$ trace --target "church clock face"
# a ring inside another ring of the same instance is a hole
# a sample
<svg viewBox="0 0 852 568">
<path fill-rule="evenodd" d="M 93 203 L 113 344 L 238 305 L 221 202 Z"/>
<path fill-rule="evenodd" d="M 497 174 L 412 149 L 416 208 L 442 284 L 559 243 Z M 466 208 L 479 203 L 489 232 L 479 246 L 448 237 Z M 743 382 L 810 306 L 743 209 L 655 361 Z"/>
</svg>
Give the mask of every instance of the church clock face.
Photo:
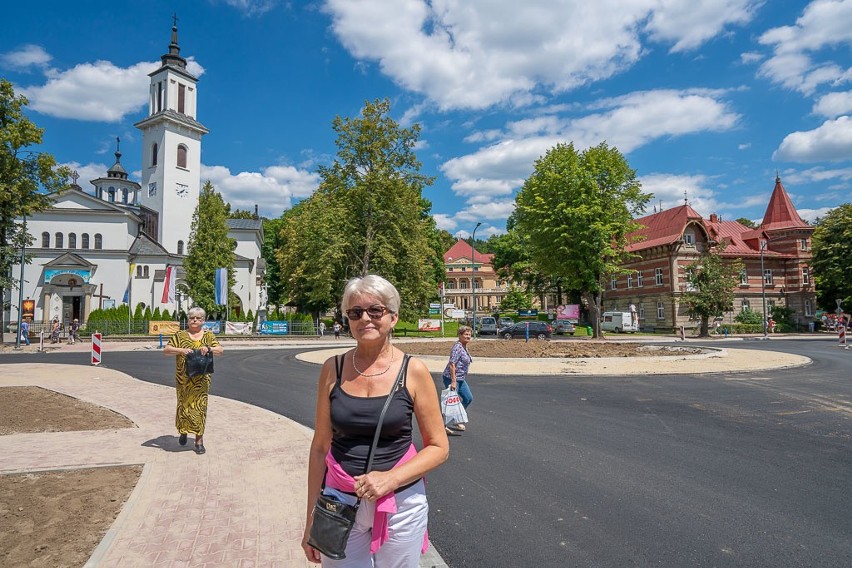
<svg viewBox="0 0 852 568">
<path fill-rule="evenodd" d="M 184 198 L 188 197 L 189 193 L 189 186 L 184 184 L 176 183 L 176 193 L 178 197 Z"/>
</svg>

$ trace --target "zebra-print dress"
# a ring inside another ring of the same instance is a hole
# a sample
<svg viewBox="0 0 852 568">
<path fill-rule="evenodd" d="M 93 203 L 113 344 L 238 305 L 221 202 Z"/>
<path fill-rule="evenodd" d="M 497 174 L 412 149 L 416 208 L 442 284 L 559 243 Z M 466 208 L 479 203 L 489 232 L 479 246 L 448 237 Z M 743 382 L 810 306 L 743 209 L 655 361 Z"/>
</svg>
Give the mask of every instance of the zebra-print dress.
<svg viewBox="0 0 852 568">
<path fill-rule="evenodd" d="M 176 383 L 177 405 L 175 424 L 179 433 L 194 433 L 201 437 L 204 433 L 208 401 L 208 394 L 211 381 L 211 374 L 200 375 L 192 378 L 187 376 L 185 369 L 185 355 L 176 355 L 176 372 L 175 379 Z M 193 340 L 187 331 L 178 331 L 169 341 L 169 345 L 179 348 L 199 349 L 202 345 L 213 347 L 220 345 L 212 332 L 205 330 L 200 340 Z"/>
</svg>

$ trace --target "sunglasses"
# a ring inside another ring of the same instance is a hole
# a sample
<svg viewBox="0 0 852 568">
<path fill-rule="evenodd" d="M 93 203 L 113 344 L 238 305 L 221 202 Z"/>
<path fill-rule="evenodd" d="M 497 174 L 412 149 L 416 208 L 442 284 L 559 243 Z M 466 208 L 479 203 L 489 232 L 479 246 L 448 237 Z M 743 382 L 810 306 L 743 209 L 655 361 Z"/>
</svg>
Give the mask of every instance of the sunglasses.
<svg viewBox="0 0 852 568">
<path fill-rule="evenodd" d="M 382 318 L 384 314 L 389 312 L 390 310 L 384 306 L 378 305 L 374 305 L 365 309 L 360 307 L 350 308 L 345 311 L 347 318 L 351 320 L 357 320 L 361 319 L 363 314 L 366 312 L 370 319 L 374 319 L 374 320 Z"/>
</svg>

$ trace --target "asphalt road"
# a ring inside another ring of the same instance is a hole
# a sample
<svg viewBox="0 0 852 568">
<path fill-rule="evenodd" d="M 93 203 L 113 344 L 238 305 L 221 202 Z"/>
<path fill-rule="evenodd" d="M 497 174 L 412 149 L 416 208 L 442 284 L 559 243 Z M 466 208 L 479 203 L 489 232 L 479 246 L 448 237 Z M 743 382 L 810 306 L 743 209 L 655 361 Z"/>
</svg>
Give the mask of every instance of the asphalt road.
<svg viewBox="0 0 852 568">
<path fill-rule="evenodd" d="M 769 349 L 810 355 L 816 363 L 804 368 L 763 373 L 674 376 L 606 377 L 475 377 L 471 379 L 475 400 L 469 411 L 471 423 L 464 436 L 451 438 L 451 461 L 429 476 L 430 538 L 450 567 L 605 566 L 827 566 L 852 566 L 852 450 L 852 351 L 843 351 L 826 341 L 770 341 L 733 343 L 729 347 Z M 218 361 L 213 393 L 258 405 L 312 427 L 317 367 L 294 359 L 295 350 L 230 351 Z M 109 353 L 104 363 L 140 379 L 172 385 L 172 359 L 153 352 Z M 15 355 L 0 356 L 0 363 L 38 361 L 88 364 L 88 354 Z"/>
</svg>

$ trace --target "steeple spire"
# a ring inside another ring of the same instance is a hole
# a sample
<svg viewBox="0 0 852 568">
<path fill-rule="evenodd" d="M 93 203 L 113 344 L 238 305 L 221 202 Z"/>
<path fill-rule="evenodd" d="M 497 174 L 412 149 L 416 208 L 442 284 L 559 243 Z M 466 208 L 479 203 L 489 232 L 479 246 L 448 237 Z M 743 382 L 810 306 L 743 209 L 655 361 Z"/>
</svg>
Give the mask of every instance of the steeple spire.
<svg viewBox="0 0 852 568">
<path fill-rule="evenodd" d="M 163 66 L 174 66 L 182 69 L 186 69 L 186 59 L 180 56 L 180 48 L 178 42 L 178 32 L 177 23 L 178 19 L 175 13 L 173 15 L 173 22 L 170 45 L 169 43 L 168 53 L 161 56 L 161 59 Z"/>
<path fill-rule="evenodd" d="M 772 194 L 762 223 L 761 228 L 765 230 L 797 228 L 800 227 L 810 227 L 800 217 L 781 182 L 780 176 L 776 171 L 776 183 Z"/>
<path fill-rule="evenodd" d="M 128 179 L 128 175 L 126 171 L 120 163 L 120 159 L 122 155 L 120 151 L 120 138 L 116 136 L 116 149 L 115 153 L 116 161 L 114 165 L 109 169 L 107 173 L 107 177 L 112 178 Z"/>
</svg>

